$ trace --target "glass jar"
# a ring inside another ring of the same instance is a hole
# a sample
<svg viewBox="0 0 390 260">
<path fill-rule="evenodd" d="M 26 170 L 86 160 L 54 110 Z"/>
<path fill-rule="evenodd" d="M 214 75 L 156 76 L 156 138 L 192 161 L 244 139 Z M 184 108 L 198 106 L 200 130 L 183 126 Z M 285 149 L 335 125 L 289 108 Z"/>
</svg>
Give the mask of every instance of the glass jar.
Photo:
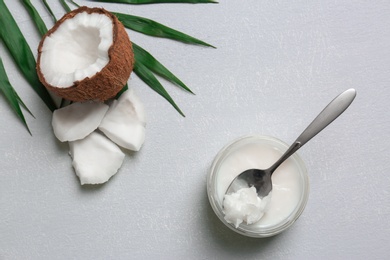
<svg viewBox="0 0 390 260">
<path fill-rule="evenodd" d="M 236 228 L 233 224 L 229 224 L 224 218 L 223 205 L 223 197 L 228 187 L 233 179 L 244 170 L 254 168 L 265 169 L 270 166 L 288 149 L 289 145 L 273 137 L 256 135 L 240 137 L 227 145 L 218 153 L 213 162 L 207 178 L 207 192 L 210 203 L 214 211 L 220 220 L 229 228 L 240 234 L 251 237 L 269 237 L 280 233 L 288 228 L 299 218 L 305 207 L 308 199 L 309 191 L 309 181 L 307 171 L 304 163 L 297 153 L 294 154 L 288 159 L 276 170 L 272 176 L 273 185 L 272 196 L 268 209 L 263 217 L 259 222 L 249 225 L 242 223 Z"/>
</svg>

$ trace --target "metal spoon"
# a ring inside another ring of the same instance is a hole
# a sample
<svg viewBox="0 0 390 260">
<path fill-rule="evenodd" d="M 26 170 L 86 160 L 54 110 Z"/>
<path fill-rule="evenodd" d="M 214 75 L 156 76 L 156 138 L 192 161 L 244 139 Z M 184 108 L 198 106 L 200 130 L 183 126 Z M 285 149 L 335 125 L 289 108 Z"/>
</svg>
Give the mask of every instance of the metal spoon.
<svg viewBox="0 0 390 260">
<path fill-rule="evenodd" d="M 227 189 L 226 194 L 231 194 L 242 188 L 255 186 L 257 193 L 260 198 L 266 197 L 272 189 L 272 184 L 271 177 L 274 171 L 287 159 L 317 134 L 321 131 L 345 111 L 355 98 L 356 94 L 355 89 L 349 89 L 339 95 L 326 106 L 323 110 L 302 133 L 283 155 L 272 166 L 267 169 L 250 169 L 243 172 L 235 178 Z"/>
</svg>

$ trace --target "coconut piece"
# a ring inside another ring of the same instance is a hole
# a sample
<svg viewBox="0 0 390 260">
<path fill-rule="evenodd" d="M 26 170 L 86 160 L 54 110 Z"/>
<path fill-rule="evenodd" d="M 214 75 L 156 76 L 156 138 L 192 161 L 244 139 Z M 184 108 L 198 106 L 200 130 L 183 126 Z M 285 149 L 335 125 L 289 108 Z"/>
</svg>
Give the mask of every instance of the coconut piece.
<svg viewBox="0 0 390 260">
<path fill-rule="evenodd" d="M 52 122 L 52 126 L 54 131 L 55 136 L 62 142 L 69 141 L 73 141 L 81 139 L 85 137 L 97 129 L 103 118 L 109 108 L 109 106 L 103 103 L 97 102 L 90 101 L 82 103 L 77 102 L 62 108 L 58 109 L 53 112 Z"/>
<path fill-rule="evenodd" d="M 84 139 L 71 142 L 69 142 L 70 150 L 70 154 L 73 159 L 72 164 L 75 170 L 76 174 L 79 178 L 82 185 L 87 184 L 100 184 L 108 181 L 111 177 L 117 173 L 123 162 L 125 155 L 118 146 L 106 137 L 96 132 L 93 132 Z"/>
<path fill-rule="evenodd" d="M 134 56 L 131 43 L 123 25 L 113 14 L 101 8 L 80 7 L 61 18 L 43 37 L 38 48 L 37 71 L 40 80 L 47 88 L 63 98 L 74 101 L 97 100 L 104 101 L 115 96 L 123 87 L 129 78 L 134 64 Z"/>
<path fill-rule="evenodd" d="M 105 135 L 121 147 L 135 151 L 139 151 L 145 140 L 145 113 L 143 105 L 131 88 L 122 94 L 118 100 L 113 102 L 102 121 L 99 128 Z"/>
<path fill-rule="evenodd" d="M 129 88 L 129 89 L 122 93 L 123 94 L 119 97 L 118 102 L 120 104 L 120 108 L 118 109 L 126 110 L 126 111 L 131 117 L 135 117 L 136 118 L 142 123 L 146 126 L 146 115 L 143 103 L 141 101 L 137 95 L 135 93 L 133 88 Z"/>
</svg>

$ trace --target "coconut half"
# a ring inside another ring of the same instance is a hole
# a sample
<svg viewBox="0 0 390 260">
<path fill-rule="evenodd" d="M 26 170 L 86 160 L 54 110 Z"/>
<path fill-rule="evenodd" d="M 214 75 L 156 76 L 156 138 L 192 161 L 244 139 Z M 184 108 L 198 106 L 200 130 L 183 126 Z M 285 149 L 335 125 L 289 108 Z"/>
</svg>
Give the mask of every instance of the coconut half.
<svg viewBox="0 0 390 260">
<path fill-rule="evenodd" d="M 115 96 L 124 86 L 129 78 L 135 61 L 131 43 L 125 28 L 113 14 L 101 8 L 81 7 L 63 16 L 47 33 L 42 39 L 38 48 L 37 70 L 38 76 L 43 85 L 61 97 L 73 101 L 99 100 L 104 101 Z"/>
</svg>

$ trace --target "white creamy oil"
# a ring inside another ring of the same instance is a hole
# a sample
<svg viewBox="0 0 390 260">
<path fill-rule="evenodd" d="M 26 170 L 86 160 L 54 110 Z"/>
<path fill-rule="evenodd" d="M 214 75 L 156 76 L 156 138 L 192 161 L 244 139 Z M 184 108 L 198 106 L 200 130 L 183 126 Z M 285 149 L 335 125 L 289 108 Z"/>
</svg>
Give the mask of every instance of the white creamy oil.
<svg viewBox="0 0 390 260">
<path fill-rule="evenodd" d="M 263 209 L 264 213 L 257 222 L 250 224 L 257 227 L 271 227 L 287 219 L 299 205 L 303 190 L 303 185 L 300 174 L 300 170 L 296 164 L 294 164 L 293 158 L 289 158 L 273 173 L 272 178 L 273 186 L 272 193 L 272 197 L 267 204 L 266 210 Z M 220 164 L 219 168 L 216 175 L 217 191 L 219 200 L 222 206 L 225 193 L 233 179 L 242 172 L 252 168 L 265 169 L 271 166 L 276 160 L 280 158 L 283 152 L 266 142 L 260 143 L 247 143 L 232 151 L 228 154 Z M 236 223 L 231 218 L 229 223 Z"/>
<path fill-rule="evenodd" d="M 256 191 L 256 187 L 250 187 L 242 188 L 230 194 L 226 194 L 224 197 L 223 205 L 225 217 L 223 218 L 229 223 L 234 224 L 236 228 L 243 222 L 248 224 L 252 224 L 258 222 L 264 215 L 267 210 L 269 202 L 272 196 L 272 191 L 267 196 L 263 198 L 259 198 Z"/>
</svg>

